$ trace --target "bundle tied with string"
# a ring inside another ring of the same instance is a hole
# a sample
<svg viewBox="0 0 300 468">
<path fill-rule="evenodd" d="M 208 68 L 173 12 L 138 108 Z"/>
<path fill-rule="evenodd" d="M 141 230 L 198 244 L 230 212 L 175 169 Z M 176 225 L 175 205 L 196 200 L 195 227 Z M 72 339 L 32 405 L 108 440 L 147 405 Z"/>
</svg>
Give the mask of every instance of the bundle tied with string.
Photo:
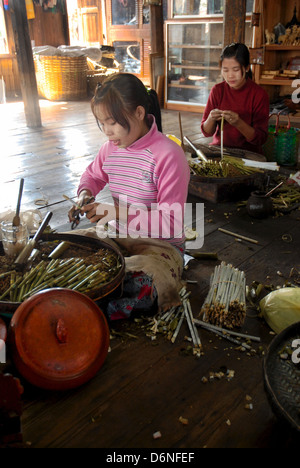
<svg viewBox="0 0 300 468">
<path fill-rule="evenodd" d="M 216 267 L 211 277 L 209 293 L 202 307 L 200 315 L 203 317 L 203 321 L 222 327 L 230 329 L 243 326 L 246 316 L 246 280 L 245 273 L 222 261 L 221 265 Z"/>
</svg>

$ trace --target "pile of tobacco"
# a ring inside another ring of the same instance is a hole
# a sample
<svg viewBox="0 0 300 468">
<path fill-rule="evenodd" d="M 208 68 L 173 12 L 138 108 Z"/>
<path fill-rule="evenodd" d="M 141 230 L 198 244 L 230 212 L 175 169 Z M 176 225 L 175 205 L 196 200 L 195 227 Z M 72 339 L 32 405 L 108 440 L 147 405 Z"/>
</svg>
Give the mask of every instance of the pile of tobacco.
<svg viewBox="0 0 300 468">
<path fill-rule="evenodd" d="M 232 178 L 237 177 L 248 176 L 258 172 L 263 172 L 262 170 L 257 168 L 246 166 L 244 162 L 240 159 L 235 157 L 225 156 L 223 160 L 218 160 L 216 159 L 205 162 L 199 159 L 195 159 L 189 160 L 189 164 L 191 173 L 202 177 L 221 178 Z"/>
<path fill-rule="evenodd" d="M 110 249 L 103 248 L 96 251 L 90 247 L 78 246 L 67 242 L 63 242 L 58 245 L 52 242 L 41 245 L 38 258 L 29 265 L 25 271 L 19 271 L 15 267 L 13 260 L 4 256 L 0 256 L 0 301 L 7 301 L 20 303 L 37 293 L 43 290 L 51 288 L 66 288 L 90 295 L 106 284 L 112 281 L 118 274 L 122 265 L 119 256 L 115 252 Z M 55 249 L 52 248 L 56 245 Z"/>
</svg>

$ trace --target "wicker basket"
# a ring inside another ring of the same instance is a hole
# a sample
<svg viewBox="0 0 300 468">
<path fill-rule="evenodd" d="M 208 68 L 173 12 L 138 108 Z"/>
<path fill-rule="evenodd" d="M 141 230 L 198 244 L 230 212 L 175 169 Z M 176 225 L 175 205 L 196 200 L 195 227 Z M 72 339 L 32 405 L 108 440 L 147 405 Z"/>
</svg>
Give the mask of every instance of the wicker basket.
<svg viewBox="0 0 300 468">
<path fill-rule="evenodd" d="M 88 70 L 87 76 L 88 88 L 91 93 L 94 94 L 96 88 L 98 84 L 98 83 L 102 83 L 107 77 L 107 74 L 103 73 L 100 71 L 94 71 Z"/>
<path fill-rule="evenodd" d="M 68 100 L 79 100 L 87 97 L 87 60 L 85 56 L 76 57 L 60 56 L 49 56 L 35 55 L 34 58 L 38 89 L 39 95 L 51 101 Z"/>
<path fill-rule="evenodd" d="M 94 94 L 97 86 L 98 84 L 103 82 L 105 79 L 114 74 L 118 72 L 117 71 L 113 72 L 109 71 L 110 72 L 98 70 L 88 70 L 87 75 L 88 88 L 91 93 Z"/>
</svg>

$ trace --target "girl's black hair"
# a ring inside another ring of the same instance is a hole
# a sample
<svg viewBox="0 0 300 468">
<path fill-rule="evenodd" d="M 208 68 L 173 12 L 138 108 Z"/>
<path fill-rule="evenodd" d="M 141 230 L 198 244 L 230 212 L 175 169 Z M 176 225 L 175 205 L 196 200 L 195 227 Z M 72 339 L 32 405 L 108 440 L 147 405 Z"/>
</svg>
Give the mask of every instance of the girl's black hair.
<svg viewBox="0 0 300 468">
<path fill-rule="evenodd" d="M 157 124 L 158 130 L 162 132 L 161 117 L 161 112 L 157 94 L 154 90 L 148 90 L 142 82 L 135 75 L 127 73 L 120 73 L 109 76 L 103 83 L 98 85 L 91 103 L 92 110 L 97 120 L 96 109 L 98 104 L 104 105 L 115 122 L 130 131 L 130 126 L 129 117 L 134 113 L 138 106 L 144 107 L 145 111 L 145 119 L 147 123 L 148 114 L 153 114 Z"/>
<path fill-rule="evenodd" d="M 250 65 L 250 53 L 248 48 L 245 44 L 241 43 L 234 43 L 230 45 L 225 47 L 222 52 L 220 60 L 222 65 L 223 60 L 227 58 L 227 59 L 234 58 L 241 66 L 241 67 L 246 69 L 251 66 Z M 252 79 L 252 72 L 250 68 L 246 75 L 248 77 Z"/>
</svg>

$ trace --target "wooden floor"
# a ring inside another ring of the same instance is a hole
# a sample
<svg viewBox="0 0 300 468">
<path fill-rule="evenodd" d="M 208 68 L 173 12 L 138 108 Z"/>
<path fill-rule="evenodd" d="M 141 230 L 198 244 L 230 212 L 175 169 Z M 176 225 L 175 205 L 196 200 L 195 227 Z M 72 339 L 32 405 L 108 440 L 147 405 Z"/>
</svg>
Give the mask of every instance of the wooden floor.
<svg viewBox="0 0 300 468">
<path fill-rule="evenodd" d="M 199 330 L 204 352 L 203 356 L 196 358 L 188 353 L 189 343 L 183 338 L 190 333 L 185 325 L 174 345 L 161 336 L 152 342 L 146 335 L 146 329 L 139 323 L 129 321 L 116 324 L 114 328 L 119 334 L 111 340 L 111 349 L 104 365 L 96 377 L 83 387 L 64 393 L 42 391 L 24 382 L 22 429 L 25 448 L 98 448 L 117 449 L 149 448 L 153 449 L 244 448 L 298 447 L 300 437 L 292 433 L 273 414 L 264 389 L 262 362 L 263 356 L 255 344 L 255 355 L 237 350 L 236 346 L 207 331 Z M 68 206 L 61 195 L 75 196 L 80 174 L 93 159 L 104 139 L 94 121 L 88 102 L 72 103 L 50 103 L 43 101 L 41 105 L 43 128 L 27 129 L 21 103 L 0 106 L 1 124 L 1 170 L 0 199 L 1 211 L 14 209 L 17 200 L 18 178 L 25 177 L 25 189 L 23 209 L 39 209 L 43 215 L 49 210 L 53 211 L 52 227 L 61 229 L 66 227 Z M 299 266 L 300 241 L 299 236 L 299 211 L 282 217 L 260 221 L 249 218 L 244 208 L 240 209 L 234 204 L 213 204 L 205 202 L 205 237 L 203 252 L 217 252 L 219 258 L 245 271 L 248 285 L 255 280 L 263 283 L 268 282 L 281 286 L 285 279 L 278 272 L 287 277 L 292 267 Z M 194 316 L 198 315 L 209 286 L 209 278 L 218 260 L 191 261 L 185 273 L 185 278 L 198 283 L 189 285 Z M 265 322 L 249 309 L 244 328 L 245 332 L 261 337 L 264 353 L 274 336 Z M 194 141 L 199 140 L 200 115 L 182 112 L 183 132 Z M 164 133 L 179 135 L 178 112 L 162 111 Z M 218 231 L 219 226 L 259 240 L 259 245 L 241 242 Z M 203 383 L 203 378 L 223 368 L 234 370 L 234 377 L 229 381 L 224 378 Z M 252 398 L 253 410 L 246 410 L 247 396 Z M 283 239 L 283 234 L 291 234 L 292 243 L 286 244 Z M 46 199 L 48 206 L 40 208 L 35 202 Z M 194 204 L 204 202 L 191 196 L 188 201 Z M 152 435 L 159 430 L 162 436 L 155 440 Z M 188 424 L 181 424 L 179 417 L 188 419 Z M 13 366 L 1 370 L 14 372 Z"/>
</svg>

